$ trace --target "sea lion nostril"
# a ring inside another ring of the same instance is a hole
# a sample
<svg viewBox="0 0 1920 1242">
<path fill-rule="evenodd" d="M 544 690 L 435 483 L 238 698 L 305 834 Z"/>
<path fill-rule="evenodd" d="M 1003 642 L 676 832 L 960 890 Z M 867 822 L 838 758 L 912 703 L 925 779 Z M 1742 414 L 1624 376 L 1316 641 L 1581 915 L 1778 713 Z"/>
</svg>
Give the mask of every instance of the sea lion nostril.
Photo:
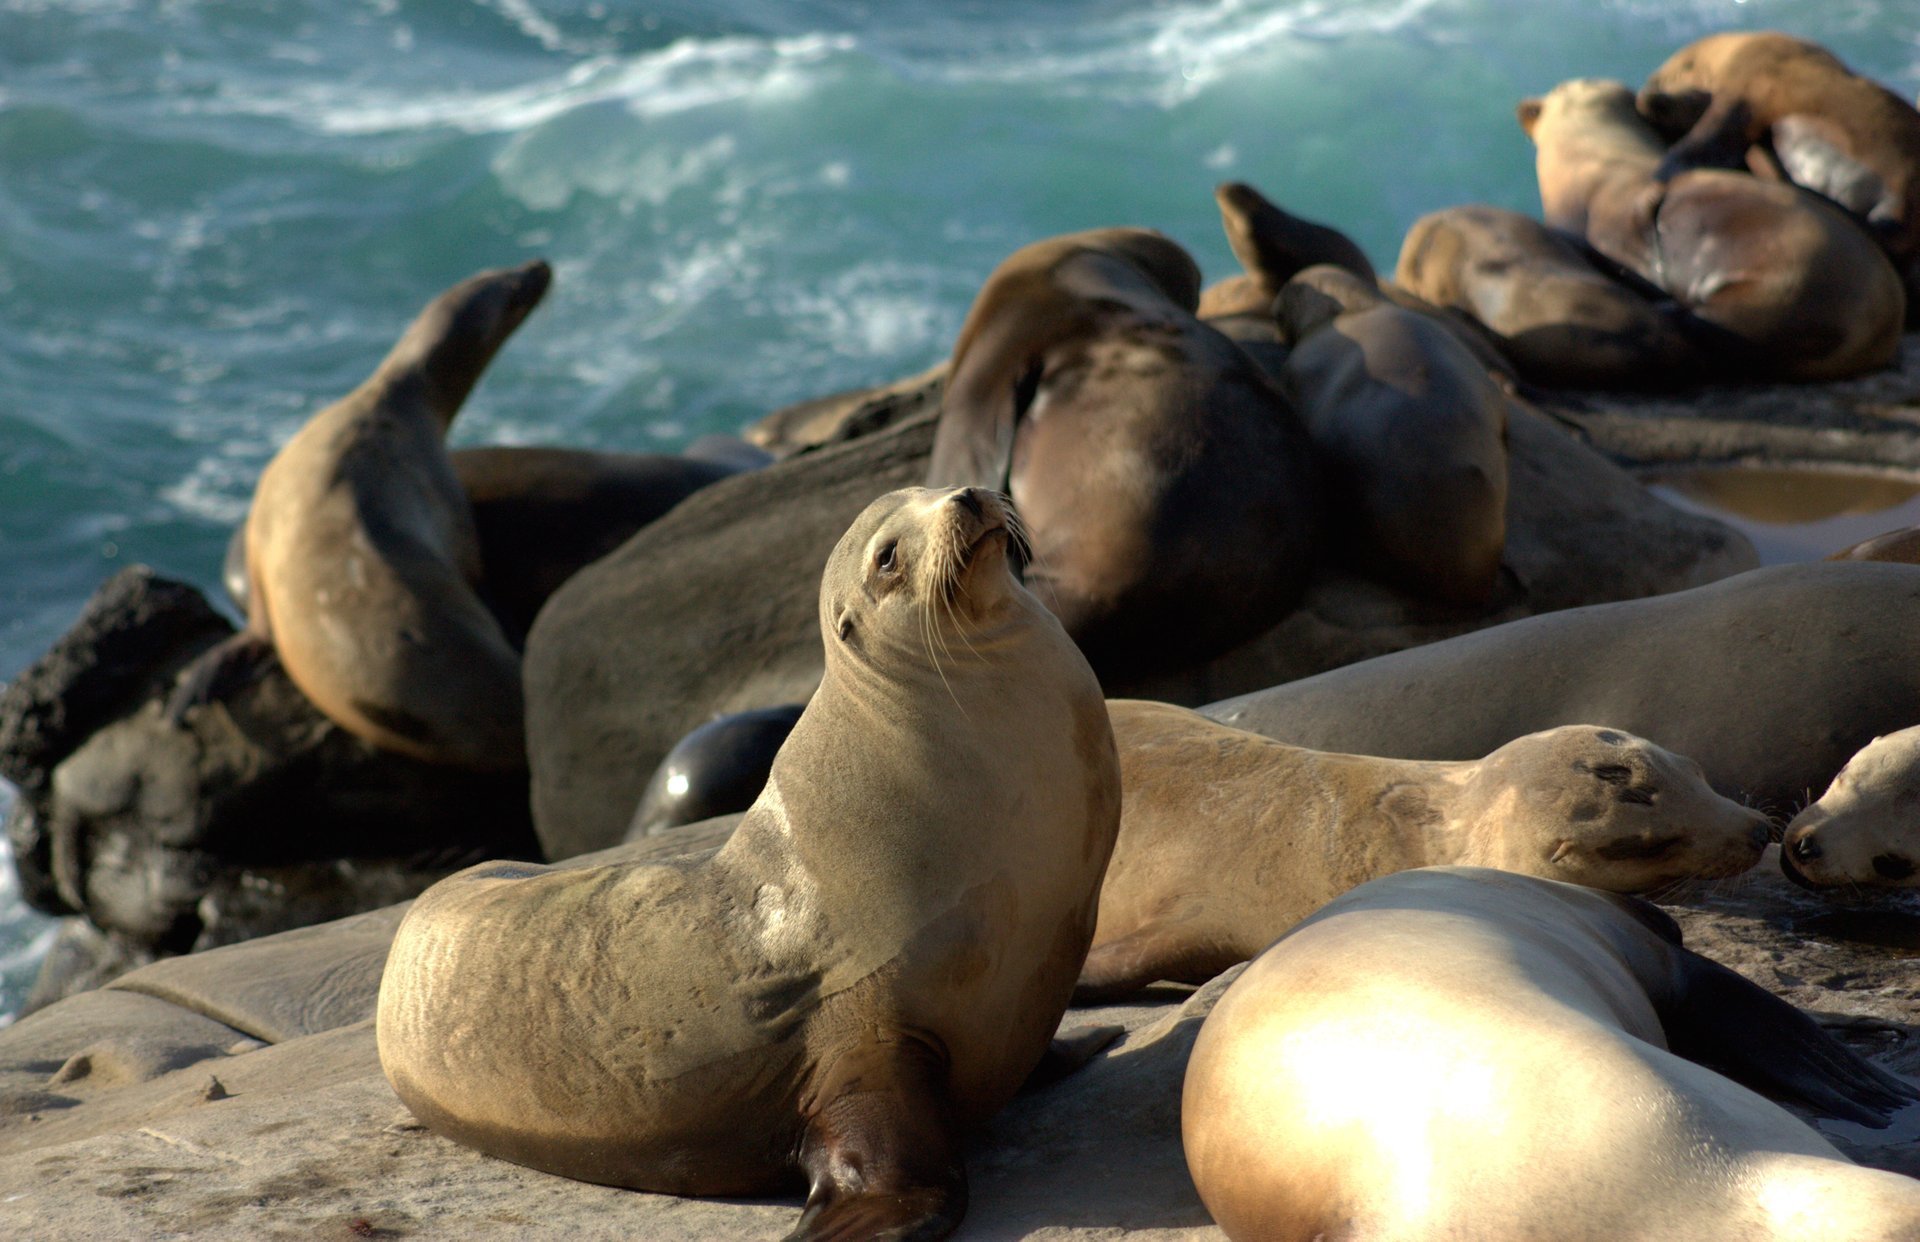
<svg viewBox="0 0 1920 1242">
<path fill-rule="evenodd" d="M 1809 835 L 1801 837 L 1790 844 L 1790 851 L 1796 860 L 1807 861 L 1817 859 L 1822 856 L 1823 851 L 1818 841 Z"/>
<path fill-rule="evenodd" d="M 1770 839 L 1770 832 L 1768 827 L 1764 822 L 1755 824 L 1751 827 L 1749 836 L 1755 850 L 1764 849 Z"/>
<path fill-rule="evenodd" d="M 1905 858 L 1890 853 L 1876 856 L 1872 859 L 1872 866 L 1877 875 L 1888 880 L 1903 880 L 1911 876 L 1915 869 L 1914 864 Z"/>
<path fill-rule="evenodd" d="M 979 489 L 968 487 L 961 490 L 954 495 L 954 502 L 965 508 L 977 518 L 985 517 L 985 511 L 979 495 Z"/>
</svg>

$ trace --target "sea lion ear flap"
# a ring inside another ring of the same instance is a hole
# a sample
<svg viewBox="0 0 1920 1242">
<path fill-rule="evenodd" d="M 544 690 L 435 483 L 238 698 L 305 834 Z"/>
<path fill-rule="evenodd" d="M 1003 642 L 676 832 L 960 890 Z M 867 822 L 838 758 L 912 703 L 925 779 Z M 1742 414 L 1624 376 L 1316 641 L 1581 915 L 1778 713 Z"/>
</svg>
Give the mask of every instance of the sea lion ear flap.
<svg viewBox="0 0 1920 1242">
<path fill-rule="evenodd" d="M 1823 1115 L 1883 1129 L 1894 1113 L 1920 1098 L 1920 1088 L 1885 1071 L 1834 1038 L 1800 1010 L 1729 969 L 1678 946 L 1673 951 L 1673 995 L 1653 998 L 1671 1051 L 1763 1093 L 1796 1101 Z"/>
<path fill-rule="evenodd" d="M 1528 98 L 1518 104 L 1516 110 L 1517 119 L 1522 130 L 1531 138 L 1542 111 L 1543 101 L 1539 98 Z"/>
</svg>

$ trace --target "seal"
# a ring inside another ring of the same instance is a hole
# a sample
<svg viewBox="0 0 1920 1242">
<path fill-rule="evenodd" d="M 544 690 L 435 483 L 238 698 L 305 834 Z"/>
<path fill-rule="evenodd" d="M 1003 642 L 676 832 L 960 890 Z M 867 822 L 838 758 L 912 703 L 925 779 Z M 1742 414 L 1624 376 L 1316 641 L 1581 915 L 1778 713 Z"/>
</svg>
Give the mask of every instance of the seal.
<svg viewBox="0 0 1920 1242">
<path fill-rule="evenodd" d="M 691 731 L 668 752 L 646 786 L 624 839 L 658 835 L 671 829 L 747 809 L 763 790 L 772 762 L 801 715 L 804 704 L 789 704 L 722 715 Z"/>
<path fill-rule="evenodd" d="M 1195 712 L 1161 703 L 1112 699 L 1108 706 L 1121 761 L 1123 800 L 1119 833 L 1103 885 L 1093 943 L 1076 992 L 1076 1001 L 1110 1000 L 1162 979 L 1199 984 L 1250 958 L 1324 903 L 1362 883 L 1392 872 L 1445 863 L 1493 867 L 1620 892 L 1642 892 L 1745 872 L 1758 861 L 1769 839 L 1768 819 L 1712 792 L 1698 766 L 1639 737 L 1592 725 L 1566 726 L 1517 738 L 1477 762 L 1412 761 L 1309 751 L 1221 725 Z"/>
<path fill-rule="evenodd" d="M 1920 725 L 1875 738 L 1848 761 L 1819 799 L 1794 816 L 1786 828 L 1779 857 L 1785 876 L 1811 889 L 1849 885 L 1869 887 L 1920 887 L 1920 826 L 1912 811 L 1920 799 Z"/>
<path fill-rule="evenodd" d="M 1205 288 L 1200 295 L 1197 313 L 1203 319 L 1243 316 L 1267 317 L 1280 290 L 1300 269 L 1321 264 L 1337 266 L 1372 282 L 1378 277 L 1362 248 L 1340 231 L 1286 212 L 1250 185 L 1242 182 L 1223 182 L 1213 192 L 1230 248 L 1244 271 Z"/>
<path fill-rule="evenodd" d="M 1520 123 L 1536 144 L 1538 180 L 1547 224 L 1580 235 L 1603 257 L 1676 300 L 1719 337 L 1719 365 L 1744 378 L 1813 381 L 1848 378 L 1887 366 L 1894 360 L 1906 308 L 1902 282 L 1881 248 L 1858 224 L 1828 202 L 1795 187 L 1718 169 L 1685 170 L 1664 181 L 1657 176 L 1666 151 L 1657 134 L 1635 110 L 1633 93 L 1615 81 L 1578 78 L 1519 106 Z"/>
<path fill-rule="evenodd" d="M 1720 793 L 1784 819 L 1875 735 L 1920 722 L 1920 662 L 1914 661 L 1914 626 L 1920 623 L 1920 568 L 1895 564 L 1818 562 L 1761 568 L 1686 591 L 1542 614 L 1354 664 L 1202 708 L 1213 719 L 1301 747 L 1404 758 L 1465 760 L 1484 755 L 1518 736 L 1566 724 L 1600 720 L 1697 761 Z"/>
<path fill-rule="evenodd" d="M 425 308 L 366 382 L 310 419 L 266 466 L 255 489 L 244 532 L 248 622 L 238 634 L 189 667 L 169 706 L 175 718 L 258 667 L 259 657 L 274 651 L 294 684 L 332 721 L 376 747 L 435 763 L 498 771 L 525 767 L 519 655 L 478 596 L 482 557 L 473 517 L 443 443 L 451 422 L 494 354 L 542 298 L 552 276 L 546 263 L 484 272 L 447 290 Z"/>
<path fill-rule="evenodd" d="M 1640 113 L 1674 143 L 1660 166 L 1663 177 L 1700 166 L 1747 167 L 1818 192 L 1861 217 L 1893 258 L 1907 288 L 1910 315 L 1920 301 L 1920 112 L 1886 87 L 1854 73 L 1824 46 L 1777 32 L 1731 32 L 1708 36 L 1679 50 L 1649 76 L 1636 97 Z"/>
<path fill-rule="evenodd" d="M 482 1151 L 569 1177 L 674 1194 L 739 1195 L 783 1191 L 803 1171 L 812 1188 L 795 1237 L 944 1237 L 965 1210 L 965 1179 L 956 1136 L 1003 1105 L 1046 1051 L 1084 956 L 1119 813 L 1119 769 L 1097 680 L 1063 629 L 1008 568 L 1014 515 L 1007 499 L 988 492 L 909 489 L 872 502 L 830 555 L 818 597 L 826 675 L 776 759 L 767 786 L 726 844 L 706 860 L 559 869 L 490 863 L 448 877 L 417 900 L 398 931 L 382 982 L 377 1021 L 380 1060 L 397 1094 L 431 1128 Z"/>
<path fill-rule="evenodd" d="M 1484 607 L 1498 582 L 1506 534 L 1508 397 L 1451 331 L 1430 317 L 1392 304 L 1372 281 L 1337 267 L 1322 265 L 1300 271 L 1279 294 L 1275 314 L 1291 348 L 1282 371 L 1283 390 L 1299 412 L 1324 468 L 1332 525 L 1359 560 L 1379 577 L 1426 597 L 1469 608 Z"/>
<path fill-rule="evenodd" d="M 1470 204 L 1421 216 L 1405 234 L 1394 279 L 1406 291 L 1438 306 L 1467 313 L 1497 336 L 1501 351 L 1525 379 L 1546 385 L 1599 388 L 1661 388 L 1684 384 L 1698 372 L 1703 359 L 1684 329 L 1686 314 L 1670 297 L 1653 298 L 1603 273 L 1572 240 L 1529 217 L 1497 207 Z"/>
<path fill-rule="evenodd" d="M 1642 900 L 1495 870 L 1450 867 L 1409 871 L 1376 880 L 1329 904 L 1256 959 L 1226 990 L 1200 1030 L 1185 1075 L 1181 1113 L 1185 1158 L 1203 1202 L 1229 1238 L 1477 1239 L 1481 1242 L 1579 1242 L 1600 1238 L 1724 1238 L 1776 1242 L 1825 1237 L 1893 1242 L 1920 1236 L 1920 1180 L 1856 1165 L 1762 1090 L 1828 1115 L 1878 1127 L 1920 1092 L 1842 1045 L 1803 1013 L 1738 975 L 1684 948 L 1673 920 Z"/>
<path fill-rule="evenodd" d="M 1115 228 L 1059 236 L 1017 250 L 991 274 L 971 308 L 958 337 L 926 479 L 934 486 L 971 485 L 1008 490 L 1033 541 L 1026 582 L 1059 617 L 1103 679 L 1182 668 L 1212 657 L 1272 626 L 1303 597 L 1316 548 L 1317 505 L 1310 445 L 1286 400 L 1244 350 L 1194 316 L 1200 272 L 1182 247 L 1151 230 Z"/>
</svg>

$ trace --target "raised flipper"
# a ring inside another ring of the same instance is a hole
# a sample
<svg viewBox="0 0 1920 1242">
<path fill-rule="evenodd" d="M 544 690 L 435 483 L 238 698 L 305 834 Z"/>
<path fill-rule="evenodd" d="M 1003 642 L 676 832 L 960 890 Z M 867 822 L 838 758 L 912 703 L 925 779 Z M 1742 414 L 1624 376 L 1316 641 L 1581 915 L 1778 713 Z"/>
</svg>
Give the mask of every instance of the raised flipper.
<svg viewBox="0 0 1920 1242">
<path fill-rule="evenodd" d="M 1876 1128 L 1886 1127 L 1895 1111 L 1920 1098 L 1920 1088 L 1886 1071 L 1844 1045 L 1797 1008 L 1731 970 L 1683 948 L 1675 948 L 1673 995 L 1653 998 L 1672 1052 L 1718 1071 L 1751 1088 L 1776 1097 L 1794 1100 L 1824 1115 Z"/>
<path fill-rule="evenodd" d="M 904 1035 L 892 1041 L 863 1044 L 839 1055 L 811 1099 L 799 1158 L 811 1185 L 803 1215 L 786 1242 L 852 1242 L 863 1239 L 933 1242 L 952 1233 L 964 1215 L 968 1193 L 945 1088 L 947 1069 L 943 1056 L 923 1042 Z"/>
<path fill-rule="evenodd" d="M 165 716 L 170 723 L 180 725 L 190 709 L 219 701 L 262 676 L 277 660 L 275 649 L 269 640 L 247 630 L 241 630 L 209 649 L 187 666 L 165 705 Z"/>
<path fill-rule="evenodd" d="M 1075 987 L 1073 1003 L 1077 1005 L 1105 1003 L 1128 996 L 1160 980 L 1201 984 L 1246 959 L 1247 955 L 1212 938 L 1199 936 L 1189 919 L 1150 922 L 1124 936 L 1091 949 Z"/>
<path fill-rule="evenodd" d="M 1686 171 L 1703 168 L 1747 170 L 1747 150 L 1757 141 L 1751 109 L 1743 100 L 1735 98 L 1710 102 L 1695 125 L 1668 150 L 1654 174 L 1657 180 L 1666 181 Z"/>
</svg>

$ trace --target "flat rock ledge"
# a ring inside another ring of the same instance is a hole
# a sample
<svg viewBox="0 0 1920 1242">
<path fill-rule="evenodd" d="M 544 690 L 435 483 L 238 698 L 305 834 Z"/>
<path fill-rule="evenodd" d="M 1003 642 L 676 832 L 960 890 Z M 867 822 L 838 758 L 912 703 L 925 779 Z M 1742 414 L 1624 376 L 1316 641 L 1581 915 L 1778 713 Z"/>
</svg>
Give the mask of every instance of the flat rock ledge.
<svg viewBox="0 0 1920 1242">
<path fill-rule="evenodd" d="M 796 1221 L 800 1196 L 766 1201 L 675 1199 L 577 1183 L 487 1158 L 421 1128 L 379 1074 L 370 1013 L 386 944 L 404 906 L 158 964 L 0 1030 L 0 1230 L 41 1239 L 152 1238 L 474 1238 L 520 1231 L 579 1239 L 753 1239 L 779 1237 Z M 1075 1075 L 1019 1098 L 970 1144 L 971 1207 L 958 1238 L 1218 1238 L 1187 1176 L 1178 1138 L 1179 1091 L 1192 1039 L 1238 968 L 1196 991 L 1163 986 L 1133 1004 L 1068 1011 L 1062 1033 L 1115 1024 L 1127 1033 Z M 1913 970 L 1920 897 L 1898 896 L 1842 907 L 1786 883 L 1771 852 L 1754 873 L 1671 906 L 1692 944 L 1811 1011 L 1845 1040 L 1896 1071 L 1920 1073 L 1920 975 Z M 1825 1122 L 1820 1130 L 1860 1162 L 1920 1176 L 1920 1105 L 1882 1132 Z M 618 854 L 668 852 L 661 841 Z"/>
</svg>

